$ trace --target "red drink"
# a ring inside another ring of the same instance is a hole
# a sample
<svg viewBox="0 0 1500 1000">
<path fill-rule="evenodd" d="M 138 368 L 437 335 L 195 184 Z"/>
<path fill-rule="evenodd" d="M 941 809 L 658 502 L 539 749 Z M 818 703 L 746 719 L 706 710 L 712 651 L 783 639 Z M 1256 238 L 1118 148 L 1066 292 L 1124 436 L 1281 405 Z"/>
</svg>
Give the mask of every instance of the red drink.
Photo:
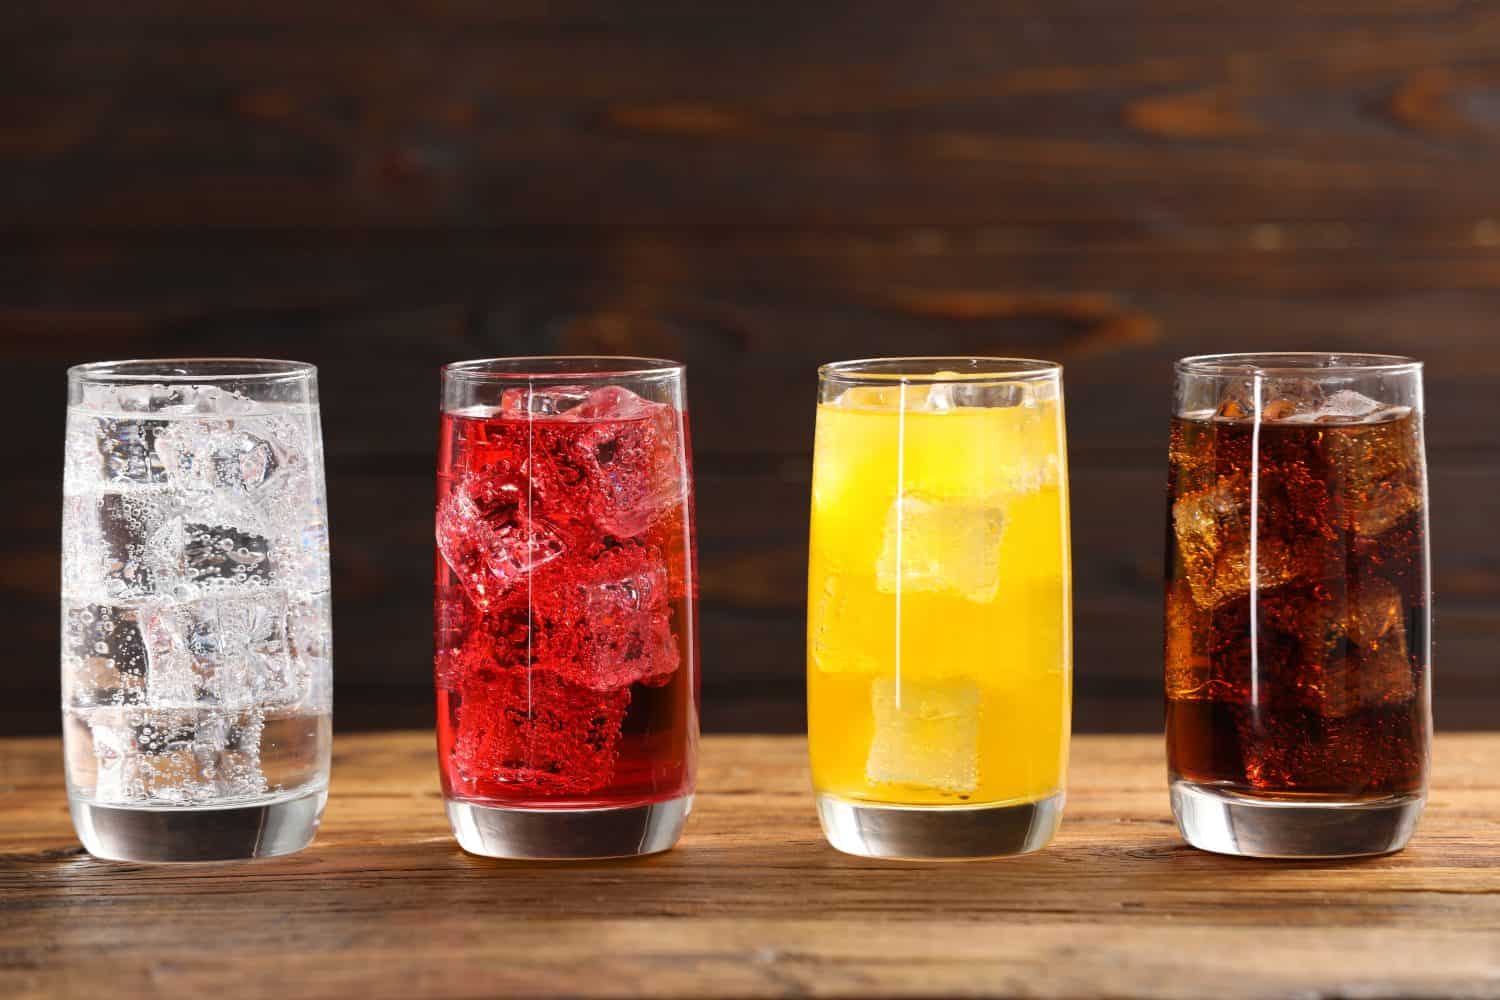
<svg viewBox="0 0 1500 1000">
<path fill-rule="evenodd" d="M 477 406 L 442 414 L 437 529 L 435 629 L 439 756 L 445 795 L 450 800 L 511 809 L 633 807 L 679 798 L 692 792 L 696 744 L 696 665 L 690 477 L 685 415 L 669 404 L 649 401 L 617 385 L 507 389 L 498 408 Z"/>
</svg>

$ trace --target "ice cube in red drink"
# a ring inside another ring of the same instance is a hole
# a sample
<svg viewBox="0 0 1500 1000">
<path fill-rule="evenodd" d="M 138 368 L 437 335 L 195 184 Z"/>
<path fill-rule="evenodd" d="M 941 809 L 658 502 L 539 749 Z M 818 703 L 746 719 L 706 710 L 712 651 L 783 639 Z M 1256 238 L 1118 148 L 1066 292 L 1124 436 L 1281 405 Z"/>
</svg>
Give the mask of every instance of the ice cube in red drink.
<svg viewBox="0 0 1500 1000">
<path fill-rule="evenodd" d="M 533 805 L 556 801 L 653 801 L 679 796 L 691 779 L 692 681 L 682 666 L 691 656 L 690 526 L 682 418 L 673 408 L 615 387 L 593 390 L 562 386 L 508 391 L 497 411 L 444 413 L 437 529 L 436 619 L 440 754 L 448 793 L 475 800 Z"/>
</svg>

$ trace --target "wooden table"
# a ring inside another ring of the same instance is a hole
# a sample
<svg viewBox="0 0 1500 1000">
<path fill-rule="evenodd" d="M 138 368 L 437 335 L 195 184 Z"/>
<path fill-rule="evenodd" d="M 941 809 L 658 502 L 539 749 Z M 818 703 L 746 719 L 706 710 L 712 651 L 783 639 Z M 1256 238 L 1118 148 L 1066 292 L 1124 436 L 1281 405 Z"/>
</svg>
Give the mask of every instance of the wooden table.
<svg viewBox="0 0 1500 1000">
<path fill-rule="evenodd" d="M 632 862 L 528 865 L 469 857 L 455 847 L 441 812 L 430 733 L 340 736 L 330 804 L 318 841 L 299 856 L 251 863 L 157 868 L 94 861 L 76 844 L 65 807 L 58 744 L 47 739 L 0 742 L 0 996 L 318 996 L 633 995 L 839 995 L 1500 996 L 1500 735 L 1442 735 L 1437 742 L 1435 784 L 1426 816 L 1410 849 L 1394 856 L 1347 863 L 1254 862 L 1207 855 L 1182 846 L 1169 815 L 1159 740 L 1151 736 L 1076 739 L 1068 809 L 1058 841 L 1040 854 L 1005 861 L 938 865 L 865 861 L 839 855 L 824 844 L 812 811 L 801 739 L 782 737 L 719 737 L 706 740 L 698 808 L 677 851 Z"/>
</svg>

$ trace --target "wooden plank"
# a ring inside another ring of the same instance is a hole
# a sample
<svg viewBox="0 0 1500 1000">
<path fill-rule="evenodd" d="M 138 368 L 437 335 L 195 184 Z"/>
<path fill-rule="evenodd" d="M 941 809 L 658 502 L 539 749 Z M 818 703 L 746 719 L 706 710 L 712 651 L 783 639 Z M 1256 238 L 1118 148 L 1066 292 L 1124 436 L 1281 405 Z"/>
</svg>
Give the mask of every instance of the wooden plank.
<svg viewBox="0 0 1500 1000">
<path fill-rule="evenodd" d="M 1336 294 L 1285 298 L 1157 293 L 1148 300 L 1102 290 L 1011 294 L 995 289 L 920 292 L 911 308 L 892 301 L 891 294 L 832 289 L 803 292 L 783 276 L 784 285 L 690 292 L 691 278 L 660 292 L 622 280 L 608 292 L 586 281 L 578 285 L 579 302 L 520 293 L 514 302 L 489 298 L 471 308 L 454 299 L 422 306 L 203 311 L 177 317 L 122 310 L 72 310 L 55 306 L 0 312 L 0 326 L 17 345 L 11 405 L 62 422 L 62 364 L 105 357 L 256 353 L 300 358 L 320 364 L 328 458 L 334 469 L 398 458 L 425 462 L 433 450 L 438 367 L 451 359 L 512 354 L 642 353 L 683 359 L 687 365 L 696 452 L 701 459 L 810 454 L 817 364 L 842 358 L 911 354 L 1041 356 L 1065 363 L 1069 424 L 1075 450 L 1155 456 L 1164 448 L 1173 359 L 1189 354 L 1231 350 L 1306 349 L 1416 353 L 1427 359 L 1432 453 L 1493 453 L 1498 446 L 1486 420 L 1491 381 L 1500 371 L 1489 328 L 1500 290 L 1467 294 L 1416 292 L 1347 297 Z M 18 459 L 55 462 L 55 437 L 38 431 L 10 442 Z"/>
<path fill-rule="evenodd" d="M 25 241 L 8 251 L 14 280 L 0 287 L 0 345 L 14 360 L 13 406 L 59 418 L 59 365 L 102 357 L 245 352 L 301 357 L 321 365 L 330 463 L 426 459 L 432 450 L 436 370 L 444 361 L 495 354 L 632 352 L 677 357 L 687 362 L 698 457 L 808 454 L 816 365 L 839 358 L 913 353 L 1042 355 L 1065 362 L 1074 453 L 1160 454 L 1173 358 L 1211 351 L 1301 349 L 1417 353 L 1428 362 L 1432 454 L 1495 451 L 1485 414 L 1491 379 L 1500 373 L 1490 327 L 1500 296 L 1500 256 L 1482 241 L 1500 241 L 1500 223 L 1417 235 L 1361 228 L 1351 249 L 1315 227 L 1268 226 L 1173 237 L 1055 234 L 1031 248 L 1027 233 L 991 234 L 970 229 L 723 235 L 694 231 L 415 240 L 308 237 L 293 233 L 242 241 L 218 231 L 188 239 L 62 238 Z M 12 441 L 18 458 L 54 461 L 54 438 L 38 432 Z"/>
<path fill-rule="evenodd" d="M 107 991 L 112 997 L 222 991 L 251 995 L 416 997 L 514 992 L 529 995 L 785 995 L 1198 996 L 1365 995 L 1488 996 L 1500 974 L 1500 875 L 1488 861 L 1500 847 L 1500 792 L 1489 767 L 1500 737 L 1444 734 L 1437 739 L 1431 804 L 1411 846 L 1401 854 L 1356 862 L 1249 862 L 1199 853 L 1180 843 L 1167 810 L 1159 740 L 1152 737 L 1091 737 L 1075 740 L 1067 815 L 1055 844 L 1036 855 L 1002 861 L 942 866 L 866 861 L 838 855 L 823 843 L 811 807 L 802 740 L 760 737 L 707 739 L 698 806 L 678 850 L 626 863 L 522 864 L 470 858 L 451 842 L 442 814 L 428 733 L 339 738 L 329 812 L 315 845 L 298 856 L 245 864 L 153 868 L 94 861 L 78 851 L 69 827 L 54 740 L 8 741 L 0 754 L 0 794 L 7 820 L 0 832 L 0 992 L 23 998 Z"/>
<path fill-rule="evenodd" d="M 1089 18 L 1084 4 L 994 15 L 973 4 L 944 4 L 918 17 L 903 5 L 773 8 L 756 16 L 671 3 L 650 16 L 623 17 L 590 3 L 552 13 L 512 3 L 489 15 L 379 18 L 297 17 L 285 3 L 254 16 L 14 17 L 14 55 L 0 70 L 9 110 L 0 134 L 0 215 L 29 226 L 162 228 L 300 226 L 468 226 L 522 223 L 649 224 L 1116 222 L 1171 228 L 1185 223 L 1382 218 L 1474 220 L 1494 213 L 1495 123 L 1487 108 L 1500 20 L 1486 5 L 1415 5 L 1376 14 L 1364 5 L 1328 5 L 1329 13 L 1184 14 L 1185 4 L 1107 5 L 1107 19 Z"/>
<path fill-rule="evenodd" d="M 100 33 L 145 23 L 158 30 L 229 35 L 276 26 L 291 26 L 302 32 L 331 28 L 345 33 L 368 25 L 383 30 L 424 30 L 409 15 L 410 4 L 397 4 L 355 13 L 339 0 L 276 0 L 249 8 L 229 0 L 140 0 L 124 15 L 117 6 L 100 0 L 54 0 L 30 13 L 30 24 L 60 28 L 82 19 Z M 940 0 L 932 5 L 938 14 L 965 22 L 1003 24 L 1043 17 L 1079 22 L 1158 21 L 1236 24 L 1284 21 L 1293 16 L 1403 22 L 1452 15 L 1460 5 L 1452 0 L 1272 0 L 1252 8 L 1199 4 L 1189 0 L 1155 0 L 1149 5 L 1123 0 L 1023 0 L 1003 5 L 977 7 L 959 0 Z M 639 3 L 627 12 L 589 0 L 492 3 L 485 0 L 448 0 L 440 6 L 444 22 L 466 28 L 555 24 L 555 30 L 595 25 L 649 37 L 674 24 L 764 24 L 764 20 L 723 4 L 694 4 L 663 0 Z M 880 15 L 905 9 L 890 0 L 874 0 L 860 8 L 872 14 L 867 20 L 875 31 L 884 27 Z M 770 0 L 761 9 L 778 16 L 800 6 L 787 0 Z"/>
</svg>

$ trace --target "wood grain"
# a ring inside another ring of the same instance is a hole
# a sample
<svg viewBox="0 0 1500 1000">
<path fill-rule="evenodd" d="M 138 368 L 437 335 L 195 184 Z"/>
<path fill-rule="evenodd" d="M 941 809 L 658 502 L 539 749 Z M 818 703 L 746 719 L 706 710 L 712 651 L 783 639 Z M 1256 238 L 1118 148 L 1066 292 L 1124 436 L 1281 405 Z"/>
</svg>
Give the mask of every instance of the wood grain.
<svg viewBox="0 0 1500 1000">
<path fill-rule="evenodd" d="M 1356 219 L 1378 206 L 1390 217 L 1472 220 L 1477 205 L 1493 204 L 1493 51 L 1500 38 L 1500 18 L 1487 4 L 1367 5 L 1277 3 L 1226 14 L 1187 4 L 930 4 L 918 12 L 901 3 L 756 6 L 653 4 L 627 15 L 604 4 L 445 4 L 436 15 L 373 18 L 350 4 L 276 1 L 250 15 L 180 2 L 150 4 L 133 17 L 85 3 L 50 4 L 31 19 L 12 15 L 17 41 L 0 77 L 12 106 L 2 138 L 13 153 L 0 177 L 0 213 L 28 226 L 459 227 L 524 223 L 718 225 L 952 224 L 1066 221 Z"/>
<path fill-rule="evenodd" d="M 578 865 L 505 863 L 464 855 L 450 838 L 442 815 L 430 732 L 343 737 L 337 742 L 331 803 L 316 843 L 301 855 L 252 863 L 155 868 L 94 861 L 78 849 L 69 825 L 55 740 L 10 740 L 0 745 L 0 994 L 16 996 L 200 994 L 399 997 L 496 995 L 825 996 L 1495 996 L 1500 990 L 1500 798 L 1492 766 L 1500 736 L 1441 734 L 1428 813 L 1409 849 L 1396 855 L 1354 862 L 1253 862 L 1198 853 L 1180 843 L 1168 810 L 1159 738 L 1141 736 L 1076 738 L 1065 821 L 1055 844 L 1037 855 L 994 862 L 927 866 L 846 858 L 825 846 L 812 813 L 803 740 L 785 737 L 708 737 L 697 807 L 679 849 L 651 859 Z"/>
<path fill-rule="evenodd" d="M 688 363 L 700 502 L 705 718 L 710 728 L 791 731 L 800 726 L 806 521 L 816 364 L 875 354 L 1039 355 L 1065 362 L 1073 488 L 1078 725 L 1086 730 L 1155 727 L 1160 717 L 1160 580 L 1167 411 L 1173 358 L 1216 351 L 1305 349 L 1410 353 L 1427 361 L 1436 605 L 1436 710 L 1440 726 L 1494 727 L 1500 714 L 1492 651 L 1500 641 L 1500 445 L 1492 429 L 1500 310 L 1500 10 L 1490 4 L 1441 0 L 1271 0 L 1251 6 L 1164 0 L 794 4 L 477 0 L 381 7 L 331 0 L 245 4 L 52 0 L 0 12 L 0 331 L 8 414 L 26 414 L 26 432 L 0 434 L 7 484 L 0 501 L 0 622 L 13 658 L 0 680 L 0 732 L 55 730 L 56 574 L 63 366 L 98 358 L 211 354 L 296 356 L 321 366 L 333 533 L 340 719 L 347 725 L 418 724 L 428 712 L 430 530 L 437 366 L 458 358 L 538 352 L 671 355 Z"/>
</svg>

